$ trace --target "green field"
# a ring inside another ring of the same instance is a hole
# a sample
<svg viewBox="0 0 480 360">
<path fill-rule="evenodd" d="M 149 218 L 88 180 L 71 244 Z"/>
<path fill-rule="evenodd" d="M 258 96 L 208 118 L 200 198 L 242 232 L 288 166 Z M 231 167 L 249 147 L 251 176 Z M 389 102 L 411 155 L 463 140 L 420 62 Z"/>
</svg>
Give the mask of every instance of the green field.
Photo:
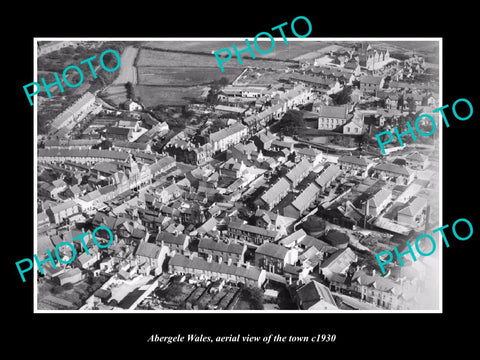
<svg viewBox="0 0 480 360">
<path fill-rule="evenodd" d="M 141 49 L 136 67 L 150 66 L 163 67 L 211 67 L 216 68 L 220 71 L 216 58 L 213 54 L 193 54 L 177 52 L 173 52 L 157 50 Z M 261 60 L 270 58 L 266 55 L 258 56 L 254 59 L 242 58 L 244 64 L 240 64 L 234 53 L 232 57 L 228 62 L 223 63 L 225 68 L 244 68 L 247 66 L 266 68 L 270 67 L 275 68 L 284 68 L 289 64 L 283 61 Z M 251 54 L 244 54 L 244 57 L 249 56 Z"/>
<path fill-rule="evenodd" d="M 144 46 L 161 49 L 166 49 L 180 51 L 201 52 L 211 54 L 224 48 L 229 48 L 233 52 L 232 44 L 235 44 L 239 50 L 243 49 L 247 46 L 243 40 L 219 41 L 210 40 L 202 41 L 197 41 L 154 41 L 143 44 Z M 289 60 L 312 51 L 318 50 L 331 44 L 331 42 L 319 41 L 301 41 L 293 37 L 287 37 L 288 45 L 284 43 L 283 39 L 275 40 L 275 46 L 272 52 L 268 54 L 261 54 L 256 51 L 257 59 L 266 58 L 284 60 Z M 266 51 L 270 48 L 270 40 L 266 37 L 262 37 L 257 41 L 260 48 Z M 253 41 L 249 41 L 253 48 Z M 265 44 L 262 39 L 266 39 Z M 250 37 L 250 34 L 245 37 Z M 215 57 L 211 57 L 215 60 Z"/>
<path fill-rule="evenodd" d="M 176 67 L 140 67 L 138 70 L 139 84 L 144 85 L 159 85 L 166 86 L 170 85 L 183 86 L 189 86 L 207 84 L 224 77 L 228 78 L 230 82 L 240 75 L 243 69 L 235 68 L 228 68 L 222 73 L 218 68 L 206 67 L 194 67 L 190 68 Z"/>
<path fill-rule="evenodd" d="M 185 105 L 189 103 L 189 99 L 194 98 L 198 98 L 202 92 L 202 87 L 167 87 L 139 85 L 135 85 L 135 92 L 138 98 L 139 96 L 142 103 L 149 108 L 160 104 L 169 105 Z"/>
</svg>

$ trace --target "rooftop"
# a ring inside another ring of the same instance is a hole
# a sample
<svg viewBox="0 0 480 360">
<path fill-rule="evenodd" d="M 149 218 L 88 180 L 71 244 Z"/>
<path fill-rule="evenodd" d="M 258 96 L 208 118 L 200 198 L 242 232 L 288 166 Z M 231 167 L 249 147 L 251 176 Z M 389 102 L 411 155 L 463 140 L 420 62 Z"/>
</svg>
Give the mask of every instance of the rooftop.
<svg viewBox="0 0 480 360">
<path fill-rule="evenodd" d="M 319 105 L 321 106 L 317 107 L 315 112 L 318 113 L 320 117 L 328 118 L 332 118 L 347 119 L 348 109 L 346 106 L 335 106 Z"/>
<path fill-rule="evenodd" d="M 177 254 L 171 258 L 169 262 L 169 266 L 179 266 L 185 268 L 195 269 L 204 271 L 210 273 L 220 273 L 232 275 L 240 277 L 246 278 L 257 281 L 260 278 L 261 270 L 251 265 L 249 268 L 233 265 L 228 265 L 224 263 L 208 262 L 202 258 L 198 257 L 195 257 L 191 259 L 181 254 Z"/>
<path fill-rule="evenodd" d="M 284 246 L 268 242 L 265 242 L 260 246 L 256 249 L 255 253 L 279 259 L 285 259 L 285 257 L 288 251 L 288 249 Z"/>
</svg>

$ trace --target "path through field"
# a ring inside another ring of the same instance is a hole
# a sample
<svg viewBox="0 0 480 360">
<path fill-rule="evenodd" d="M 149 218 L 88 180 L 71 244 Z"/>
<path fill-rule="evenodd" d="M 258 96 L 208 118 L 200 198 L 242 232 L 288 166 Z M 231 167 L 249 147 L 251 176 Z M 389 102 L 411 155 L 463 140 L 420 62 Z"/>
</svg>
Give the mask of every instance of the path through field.
<svg viewBox="0 0 480 360">
<path fill-rule="evenodd" d="M 124 85 L 128 82 L 130 82 L 133 84 L 137 84 L 137 72 L 134 63 L 136 57 L 139 49 L 132 46 L 128 46 L 123 50 L 121 57 L 121 62 L 120 71 L 117 77 L 112 84 L 105 89 L 105 93 L 108 94 L 108 99 L 115 104 L 118 105 L 126 101 L 127 99 L 127 94 L 126 89 Z"/>
<path fill-rule="evenodd" d="M 120 71 L 118 77 L 114 80 L 113 85 L 125 84 L 130 81 L 132 84 L 136 84 L 137 82 L 136 70 L 134 66 L 134 62 L 138 52 L 138 49 L 132 46 L 127 46 L 124 50 L 121 56 L 121 62 Z"/>
</svg>

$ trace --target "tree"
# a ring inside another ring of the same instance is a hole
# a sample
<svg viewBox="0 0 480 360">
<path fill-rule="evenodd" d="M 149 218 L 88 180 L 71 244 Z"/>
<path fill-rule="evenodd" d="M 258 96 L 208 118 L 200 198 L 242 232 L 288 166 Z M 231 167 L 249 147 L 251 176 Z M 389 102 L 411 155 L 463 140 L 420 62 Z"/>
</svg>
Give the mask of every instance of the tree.
<svg viewBox="0 0 480 360">
<path fill-rule="evenodd" d="M 398 158 L 394 160 L 393 163 L 394 164 L 400 165 L 402 166 L 406 166 L 407 162 L 406 164 L 406 160 L 401 158 Z"/>
<path fill-rule="evenodd" d="M 228 85 L 229 83 L 229 79 L 225 77 L 221 77 L 218 81 L 218 84 L 223 87 L 224 86 Z"/>
<path fill-rule="evenodd" d="M 212 133 L 216 132 L 225 127 L 225 123 L 220 119 L 214 119 L 211 126 L 210 125 L 210 129 L 209 127 L 211 133 Z"/>
<path fill-rule="evenodd" d="M 331 94 L 330 96 L 332 99 L 335 105 L 341 105 L 349 103 L 351 101 L 351 97 L 352 89 L 350 86 L 347 86 L 343 88 L 343 90 L 335 94 Z"/>
<path fill-rule="evenodd" d="M 413 113 L 416 111 L 416 105 L 415 101 L 413 97 L 408 97 L 407 100 L 407 106 L 410 112 Z"/>
<path fill-rule="evenodd" d="M 219 193 L 215 193 L 213 197 L 213 201 L 218 203 L 219 202 L 223 202 L 225 201 L 225 197 L 221 194 Z"/>
<path fill-rule="evenodd" d="M 272 131 L 278 131 L 286 135 L 295 135 L 299 134 L 300 130 L 305 128 L 305 124 L 303 120 L 303 117 L 301 112 L 297 110 L 288 110 L 285 114 L 280 121 L 272 126 Z"/>
<path fill-rule="evenodd" d="M 127 93 L 127 97 L 131 99 L 135 99 L 135 91 L 132 83 L 131 82 L 127 82 L 125 85 L 125 86 Z"/>
</svg>

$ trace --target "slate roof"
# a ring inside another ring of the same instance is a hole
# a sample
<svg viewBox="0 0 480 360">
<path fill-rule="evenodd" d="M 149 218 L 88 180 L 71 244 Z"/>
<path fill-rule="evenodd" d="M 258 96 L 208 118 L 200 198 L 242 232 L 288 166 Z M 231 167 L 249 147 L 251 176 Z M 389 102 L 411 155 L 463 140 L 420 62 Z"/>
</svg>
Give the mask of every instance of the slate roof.
<svg viewBox="0 0 480 360">
<path fill-rule="evenodd" d="M 208 250 L 227 253 L 242 254 L 244 246 L 240 244 L 231 242 L 227 243 L 223 241 L 216 241 L 212 239 L 208 238 L 202 238 L 199 242 L 198 246 L 198 250 Z"/>
<path fill-rule="evenodd" d="M 384 189 L 383 188 L 370 198 L 370 204 L 372 204 L 377 207 L 381 205 L 392 193 L 390 190 Z"/>
<path fill-rule="evenodd" d="M 278 259 L 284 260 L 286 255 L 288 251 L 288 249 L 281 245 L 276 244 L 268 242 L 265 242 L 260 246 L 256 249 L 255 254 L 259 254 Z"/>
<path fill-rule="evenodd" d="M 422 209 L 427 205 L 427 200 L 423 198 L 417 197 L 415 197 L 413 201 L 404 208 L 399 211 L 398 210 L 398 214 L 401 214 L 409 216 L 414 216 Z"/>
<path fill-rule="evenodd" d="M 284 176 L 289 180 L 294 183 L 297 182 L 304 177 L 306 172 L 307 172 L 311 169 L 312 165 L 307 159 L 304 159 L 299 163 Z"/>
<path fill-rule="evenodd" d="M 315 180 L 315 181 L 319 186 L 324 187 L 327 183 L 329 181 L 337 176 L 341 171 L 339 167 L 337 165 L 331 164 L 328 168 L 323 171 Z"/>
<path fill-rule="evenodd" d="M 303 192 L 296 197 L 296 198 L 292 203 L 292 204 L 296 209 L 301 210 L 305 209 L 317 196 L 320 190 L 318 186 L 314 183 L 311 183 Z"/>
<path fill-rule="evenodd" d="M 343 162 L 360 166 L 362 166 L 367 167 L 370 162 L 368 159 L 360 157 L 354 156 L 343 156 L 338 159 L 339 164 L 340 163 Z"/>
<path fill-rule="evenodd" d="M 177 254 L 169 260 L 169 266 L 177 266 L 204 271 L 209 273 L 213 272 L 226 274 L 245 278 L 250 279 L 256 281 L 259 279 L 261 272 L 257 267 L 251 266 L 247 268 L 240 266 L 232 265 L 228 265 L 224 263 L 220 264 L 215 262 L 208 262 L 202 258 L 198 257 L 191 259 L 181 254 Z"/>
<path fill-rule="evenodd" d="M 57 205 L 50 207 L 50 210 L 55 214 L 67 209 L 74 207 L 78 207 L 75 201 L 71 200 L 67 200 L 69 201 L 66 201 Z"/>
<path fill-rule="evenodd" d="M 228 225 L 229 228 L 239 229 L 239 230 L 257 234 L 264 236 L 275 238 L 277 234 L 277 232 L 275 231 L 269 230 L 259 227 L 242 223 L 241 221 L 231 221 Z"/>
<path fill-rule="evenodd" d="M 350 266 L 351 263 L 355 261 L 356 256 L 350 248 L 346 248 L 342 250 L 339 250 L 328 258 L 321 264 L 321 268 L 327 268 L 335 273 L 340 273 Z"/>
<path fill-rule="evenodd" d="M 261 197 L 262 200 L 269 205 L 273 203 L 274 199 L 276 199 L 278 194 L 282 194 L 290 188 L 290 185 L 286 179 L 282 177 L 281 179 L 276 182 L 273 186 L 264 193 Z"/>
<path fill-rule="evenodd" d="M 406 176 L 410 176 L 410 173 L 408 169 L 402 166 L 395 164 L 387 163 L 383 163 L 385 164 L 380 164 L 374 168 L 376 169 L 374 170 L 384 171 Z"/>
<path fill-rule="evenodd" d="M 385 292 L 391 292 L 395 294 L 401 294 L 401 285 L 394 282 L 392 279 L 383 277 L 377 274 L 375 276 L 366 274 L 363 270 L 358 270 L 360 271 L 355 272 L 352 278 L 352 282 L 356 281 L 358 284 L 363 285 L 368 287 L 372 287 L 378 290 Z"/>
<path fill-rule="evenodd" d="M 135 255 L 138 256 L 142 256 L 154 259 L 158 258 L 159 255 L 162 248 L 154 244 L 145 242 L 146 241 L 141 241 L 137 247 Z"/>
<path fill-rule="evenodd" d="M 166 232 L 161 232 L 156 236 L 156 241 L 159 242 L 164 241 L 165 244 L 171 244 L 182 245 L 185 243 L 186 235 L 184 234 L 180 234 L 176 235 Z"/>
<path fill-rule="evenodd" d="M 124 161 L 129 157 L 128 153 L 124 151 L 116 151 L 93 149 L 87 149 L 83 150 L 73 149 L 38 149 L 38 157 L 96 157 L 100 158 L 113 159 L 117 160 Z"/>
<path fill-rule="evenodd" d="M 360 83 L 365 83 L 378 85 L 381 83 L 382 77 L 370 76 L 364 76 L 360 77 Z"/>
<path fill-rule="evenodd" d="M 238 122 L 226 128 L 220 130 L 214 133 L 210 133 L 210 140 L 214 142 L 217 142 L 234 134 L 242 131 L 248 128 L 246 126 Z"/>
<path fill-rule="evenodd" d="M 294 242 L 296 242 L 303 238 L 307 235 L 303 229 L 300 229 L 291 234 L 278 242 L 281 245 L 287 246 Z"/>
<path fill-rule="evenodd" d="M 332 106 L 322 105 L 318 107 L 317 107 L 315 112 L 318 113 L 319 117 L 328 118 L 332 118 L 347 119 L 348 112 L 348 108 L 345 106 Z"/>
<path fill-rule="evenodd" d="M 302 286 L 296 290 L 298 298 L 301 304 L 303 309 L 308 309 L 319 302 L 324 301 L 332 305 L 336 306 L 336 303 L 333 297 L 328 288 L 313 279 L 312 281 Z"/>
</svg>

